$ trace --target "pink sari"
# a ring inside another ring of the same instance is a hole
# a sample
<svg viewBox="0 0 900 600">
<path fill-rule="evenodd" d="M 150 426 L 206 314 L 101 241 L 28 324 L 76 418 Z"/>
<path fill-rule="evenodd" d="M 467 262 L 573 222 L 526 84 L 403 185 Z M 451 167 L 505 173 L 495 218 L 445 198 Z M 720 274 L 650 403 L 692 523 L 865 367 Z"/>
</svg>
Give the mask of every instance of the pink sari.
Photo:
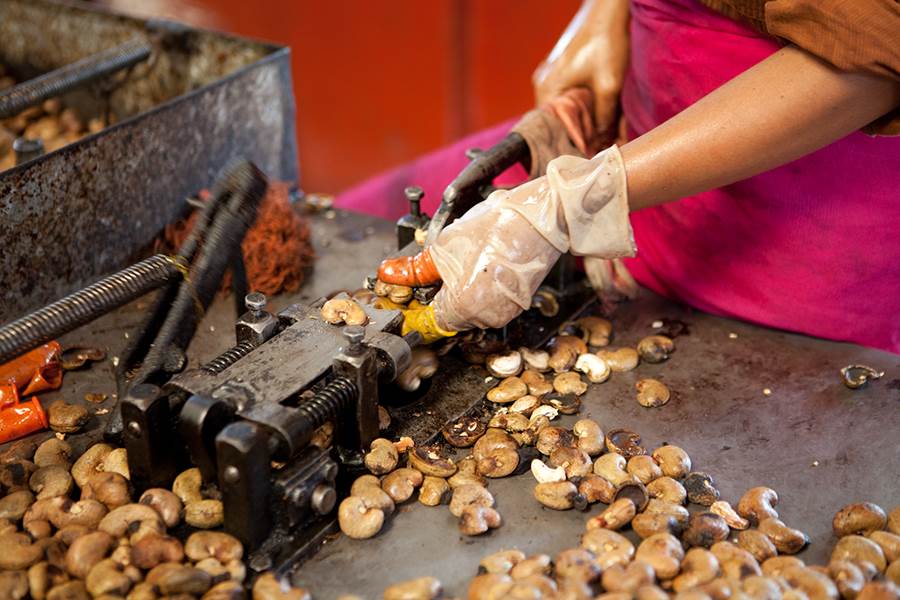
<svg viewBox="0 0 900 600">
<path fill-rule="evenodd" d="M 625 262 L 637 281 L 654 291 L 712 313 L 820 337 L 848 341 L 900 353 L 900 138 L 873 138 L 855 133 L 815 153 L 769 172 L 723 188 L 631 214 L 639 255 Z M 745 25 L 707 9 L 694 0 L 632 0 L 631 65 L 621 99 L 631 138 L 646 132 L 777 50 L 778 43 Z M 337 205 L 394 219 L 406 211 L 402 190 L 405 185 L 421 184 L 426 192 L 425 210 L 431 214 L 439 202 L 441 191 L 465 164 L 464 149 L 475 146 L 486 147 L 502 138 L 514 122 L 510 120 L 344 192 Z M 497 181 L 508 185 L 524 181 L 524 170 L 513 169 Z"/>
</svg>

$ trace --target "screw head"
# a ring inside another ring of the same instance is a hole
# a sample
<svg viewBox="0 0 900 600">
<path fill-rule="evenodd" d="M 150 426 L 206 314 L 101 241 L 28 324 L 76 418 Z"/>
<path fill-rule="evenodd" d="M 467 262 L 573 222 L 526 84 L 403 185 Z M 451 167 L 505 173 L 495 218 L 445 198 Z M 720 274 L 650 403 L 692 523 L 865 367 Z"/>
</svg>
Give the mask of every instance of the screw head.
<svg viewBox="0 0 900 600">
<path fill-rule="evenodd" d="M 251 292 L 245 296 L 244 302 L 247 309 L 251 311 L 258 312 L 263 310 L 266 308 L 267 298 L 264 293 L 256 292 Z"/>
<path fill-rule="evenodd" d="M 365 337 L 365 328 L 358 325 L 353 325 L 351 326 L 345 326 L 342 332 L 345 339 L 349 342 L 350 346 L 355 348 L 360 345 Z"/>
<path fill-rule="evenodd" d="M 325 484 L 318 484 L 313 491 L 310 500 L 310 504 L 314 511 L 320 515 L 325 515 L 331 512 L 335 506 L 337 497 L 334 488 Z"/>
<path fill-rule="evenodd" d="M 225 482 L 231 484 L 236 484 L 240 479 L 240 473 L 238 469 L 232 465 L 228 465 L 224 470 L 223 477 Z"/>
<path fill-rule="evenodd" d="M 407 186 L 404 191 L 406 198 L 410 201 L 419 201 L 424 197 L 424 192 L 422 188 L 418 186 Z"/>
<path fill-rule="evenodd" d="M 139 437 L 142 433 L 142 429 L 140 425 L 137 421 L 129 421 L 126 428 L 130 435 L 135 437 Z"/>
</svg>

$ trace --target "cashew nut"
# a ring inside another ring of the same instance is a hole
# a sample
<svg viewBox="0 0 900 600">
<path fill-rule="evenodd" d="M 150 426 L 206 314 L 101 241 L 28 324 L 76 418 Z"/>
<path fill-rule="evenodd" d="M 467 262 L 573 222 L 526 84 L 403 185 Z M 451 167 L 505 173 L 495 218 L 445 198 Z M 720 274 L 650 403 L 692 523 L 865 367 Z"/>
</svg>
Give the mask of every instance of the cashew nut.
<svg viewBox="0 0 900 600">
<path fill-rule="evenodd" d="M 21 533 L 7 533 L 0 536 L 0 546 L 3 550 L 0 554 L 0 569 L 9 570 L 24 570 L 44 559 L 44 548 L 37 542 L 33 542 L 28 535 Z"/>
<path fill-rule="evenodd" d="M 763 520 L 769 518 L 778 518 L 778 513 L 774 508 L 778 502 L 778 497 L 776 492 L 770 488 L 760 486 L 748 490 L 740 500 L 737 506 L 737 511 L 739 515 L 747 519 L 753 524 L 757 524 Z"/>
<path fill-rule="evenodd" d="M 637 401 L 642 406 L 650 408 L 659 407 L 667 404 L 670 399 L 670 392 L 668 388 L 665 384 L 658 380 L 650 378 L 646 378 L 638 381 L 635 385 L 637 392 Z"/>
<path fill-rule="evenodd" d="M 542 350 L 532 350 L 524 347 L 519 349 L 519 351 L 528 369 L 538 372 L 545 372 L 550 369 L 549 362 L 549 353 Z"/>
<path fill-rule="evenodd" d="M 719 573 L 719 561 L 713 553 L 703 548 L 695 547 L 687 551 L 681 565 L 681 573 L 673 581 L 673 589 L 678 592 L 690 589 L 712 581 Z"/>
<path fill-rule="evenodd" d="M 618 486 L 633 479 L 632 475 L 626 471 L 627 460 L 622 456 L 615 453 L 608 453 L 600 456 L 594 463 L 593 472 L 607 480 L 615 486 Z"/>
<path fill-rule="evenodd" d="M 580 545 L 590 551 L 595 555 L 598 566 L 603 570 L 607 569 L 616 564 L 627 564 L 635 556 L 635 548 L 629 540 L 617 532 L 607 529 L 589 529 L 582 537 Z"/>
<path fill-rule="evenodd" d="M 456 517 L 460 517 L 464 509 L 469 506 L 474 506 L 493 507 L 494 503 L 493 495 L 484 487 L 472 484 L 466 484 L 458 487 L 454 488 L 449 507 L 451 513 Z"/>
<path fill-rule="evenodd" d="M 550 351 L 549 366 L 557 373 L 568 371 L 573 367 L 579 355 L 586 353 L 588 350 L 587 346 L 580 338 L 569 335 L 560 335 L 551 340 L 549 347 Z"/>
<path fill-rule="evenodd" d="M 166 562 L 181 562 L 185 556 L 180 540 L 172 537 L 152 534 L 144 537 L 134 543 L 131 547 L 130 559 L 132 564 L 142 569 L 151 569 L 161 563 Z"/>
<path fill-rule="evenodd" d="M 437 355 L 434 350 L 427 347 L 420 346 L 413 349 L 411 355 L 410 366 L 399 375 L 396 379 L 397 385 L 402 389 L 408 392 L 413 392 L 419 389 L 423 380 L 431 378 L 437 371 L 439 365 Z"/>
<path fill-rule="evenodd" d="M 574 579 L 586 583 L 590 583 L 597 579 L 601 574 L 601 570 L 592 553 L 584 548 L 571 548 L 560 552 L 553 561 L 555 568 L 555 572 L 557 579 L 564 578 Z"/>
<path fill-rule="evenodd" d="M 859 535 L 865 535 L 871 532 L 884 529 L 887 522 L 887 517 L 883 509 L 874 503 L 866 502 L 848 504 L 835 514 L 832 523 L 833 531 L 837 537 L 854 534 Z"/>
<path fill-rule="evenodd" d="M 758 530 L 753 529 L 749 529 L 739 533 L 737 537 L 739 547 L 749 552 L 757 561 L 761 563 L 768 559 L 777 555 L 777 549 L 768 536 Z"/>
<path fill-rule="evenodd" d="M 564 468 L 560 466 L 553 468 L 547 466 L 544 462 L 539 459 L 533 459 L 530 466 L 531 472 L 538 483 L 545 483 L 558 482 L 566 480 L 566 473 Z"/>
<path fill-rule="evenodd" d="M 366 325 L 368 318 L 364 309 L 355 301 L 350 299 L 336 298 L 332 298 L 324 303 L 320 311 L 322 319 L 329 324 L 338 325 L 343 323 L 349 325 Z"/>
<path fill-rule="evenodd" d="M 620 498 L 612 503 L 602 512 L 598 515 L 588 520 L 586 524 L 587 529 L 601 528 L 617 530 L 630 523 L 636 514 L 636 508 L 634 502 L 627 498 Z"/>
<path fill-rule="evenodd" d="M 33 461 L 39 467 L 44 467 L 52 465 L 60 465 L 68 467 L 72 452 L 71 446 L 66 442 L 55 437 L 51 437 L 44 441 L 35 451 Z"/>
<path fill-rule="evenodd" d="M 438 598 L 442 595 L 443 589 L 439 580 L 433 577 L 423 577 L 391 585 L 384 590 L 383 597 L 384 600 L 431 600 Z"/>
<path fill-rule="evenodd" d="M 533 490 L 533 495 L 542 505 L 555 510 L 568 510 L 574 507 L 575 500 L 578 495 L 577 487 L 572 482 L 566 481 L 557 481 L 555 482 L 538 483 Z"/>
<path fill-rule="evenodd" d="M 192 534 L 188 537 L 184 547 L 185 555 L 191 560 L 197 562 L 207 558 L 214 558 L 224 564 L 241 558 L 243 554 L 243 546 L 238 539 L 226 533 L 209 531 L 200 531 Z"/>
<path fill-rule="evenodd" d="M 859 593 L 866 582 L 865 578 L 862 572 L 854 563 L 843 560 L 837 560 L 830 563 L 828 567 L 828 574 L 834 582 L 840 595 L 845 600 L 853 600 Z"/>
<path fill-rule="evenodd" d="M 539 398 L 553 391 L 553 385 L 539 372 L 532 369 L 526 369 L 520 376 L 521 381 L 526 384 L 528 392 L 531 396 Z"/>
<path fill-rule="evenodd" d="M 680 505 L 685 502 L 687 495 L 686 491 L 680 482 L 668 476 L 662 476 L 652 481 L 647 484 L 647 490 L 651 498 L 656 498 L 666 502 Z"/>
<path fill-rule="evenodd" d="M 665 336 L 659 335 L 654 335 L 643 338 L 638 344 L 637 350 L 642 360 L 649 363 L 659 363 L 668 359 L 675 349 L 673 340 Z"/>
<path fill-rule="evenodd" d="M 709 511 L 722 517 L 730 528 L 737 530 L 746 530 L 749 526 L 749 521 L 739 516 L 727 501 L 719 501 L 712 503 Z"/>
<path fill-rule="evenodd" d="M 873 531 L 866 536 L 880 546 L 885 556 L 887 562 L 890 563 L 900 558 L 900 535 L 895 534 L 885 531 Z"/>
<path fill-rule="evenodd" d="M 199 468 L 191 468 L 184 471 L 177 476 L 173 482 L 172 491 L 181 501 L 185 505 L 202 500 L 203 498 L 201 493 L 202 477 Z"/>
<path fill-rule="evenodd" d="M 576 372 L 569 371 L 560 373 L 556 375 L 553 381 L 553 389 L 560 394 L 575 394 L 577 397 L 583 394 L 588 390 L 588 385 L 582 381 L 581 376 Z"/>
<path fill-rule="evenodd" d="M 598 456 L 602 453 L 605 446 L 605 441 L 604 434 L 600 426 L 596 421 L 589 419 L 581 419 L 574 424 L 572 431 L 577 439 L 577 447 L 585 452 L 592 457 Z"/>
<path fill-rule="evenodd" d="M 653 451 L 652 456 L 658 463 L 664 475 L 677 480 L 686 476 L 691 470 L 691 460 L 688 454 L 681 447 L 670 445 L 664 445 Z"/>
<path fill-rule="evenodd" d="M 84 487 L 87 483 L 90 476 L 102 470 L 101 465 L 108 454 L 113 451 L 112 447 L 106 444 L 98 443 L 87 449 L 74 463 L 71 470 L 71 474 L 79 488 Z"/>
<path fill-rule="evenodd" d="M 574 366 L 575 370 L 586 375 L 591 383 L 603 383 L 608 379 L 611 373 L 610 367 L 603 359 L 592 353 L 586 353 L 580 355 L 577 359 Z"/>
<path fill-rule="evenodd" d="M 530 416 L 536 408 L 542 405 L 540 399 L 535 396 L 529 394 L 522 397 L 513 402 L 509 407 L 509 412 Z"/>
<path fill-rule="evenodd" d="M 487 399 L 494 403 L 503 404 L 511 403 L 524 396 L 528 393 L 528 388 L 524 381 L 518 377 L 509 377 L 502 380 L 498 385 L 487 392 Z"/>
<path fill-rule="evenodd" d="M 377 438 L 370 443 L 370 452 L 366 454 L 364 461 L 369 471 L 375 475 L 383 475 L 392 471 L 396 468 L 399 460 L 399 454 L 391 441 L 383 438 Z"/>
<path fill-rule="evenodd" d="M 145 505 L 149 506 L 155 510 L 162 519 L 165 525 L 170 528 L 176 526 L 179 522 L 181 518 L 183 507 L 181 499 L 174 493 L 168 490 L 161 488 L 152 488 L 147 490 L 140 496 L 139 503 Z"/>
<path fill-rule="evenodd" d="M 701 472 L 690 472 L 684 479 L 682 483 L 686 491 L 689 502 L 695 503 L 705 506 L 711 506 L 719 497 L 719 493 L 715 486 L 715 482 L 711 475 Z"/>
<path fill-rule="evenodd" d="M 115 540 L 107 533 L 103 531 L 95 531 L 81 536 L 74 541 L 68 549 L 65 559 L 66 570 L 74 576 L 82 579 L 86 577 L 95 564 L 106 557 L 113 545 Z"/>
<path fill-rule="evenodd" d="M 118 472 L 101 472 L 90 476 L 87 483 L 81 490 L 81 499 L 88 499 L 92 498 L 101 502 L 110 510 L 126 504 L 130 502 L 129 481 Z"/>
<path fill-rule="evenodd" d="M 416 488 L 422 485 L 424 479 L 422 473 L 412 468 L 400 468 L 385 476 L 381 483 L 382 488 L 392 499 L 397 504 L 404 502 L 412 496 Z"/>
<path fill-rule="evenodd" d="M 523 360 L 521 354 L 517 351 L 513 350 L 502 354 L 492 354 L 487 356 L 485 363 L 488 370 L 491 375 L 500 379 L 519 375 L 523 367 Z"/>
<path fill-rule="evenodd" d="M 451 490 L 450 486 L 446 479 L 429 476 L 425 476 L 419 492 L 419 502 L 427 506 L 437 506 L 448 500 Z"/>
<path fill-rule="evenodd" d="M 887 565 L 883 551 L 879 545 L 873 541 L 864 537 L 856 535 L 850 535 L 840 538 L 832 550 L 831 561 L 840 560 L 846 560 L 854 563 L 861 568 L 868 579 L 875 575 L 884 571 Z"/>
<path fill-rule="evenodd" d="M 728 525 L 722 517 L 716 514 L 709 512 L 693 513 L 688 520 L 687 526 L 684 531 L 682 538 L 686 545 L 691 546 L 697 546 L 708 548 L 717 542 L 725 540 L 728 536 L 730 532 Z"/>
<path fill-rule="evenodd" d="M 684 555 L 684 551 L 678 539 L 668 533 L 659 533 L 644 539 L 639 546 L 635 554 L 635 560 L 643 561 L 652 567 L 658 579 L 663 580 L 671 579 L 678 574 Z"/>
<path fill-rule="evenodd" d="M 662 471 L 656 462 L 651 456 L 643 455 L 640 455 L 629 458 L 626 465 L 626 471 L 638 480 L 645 485 L 662 476 Z"/>
<path fill-rule="evenodd" d="M 809 540 L 805 533 L 799 530 L 787 527 L 783 522 L 775 518 L 770 518 L 761 520 L 758 526 L 759 531 L 768 536 L 780 554 L 795 554 L 801 550 L 808 544 Z"/>
<path fill-rule="evenodd" d="M 446 478 L 451 476 L 456 472 L 457 468 L 451 459 L 443 457 L 438 451 L 433 448 L 423 447 L 418 447 L 410 450 L 407 454 L 409 466 L 416 469 L 425 475 Z"/>
<path fill-rule="evenodd" d="M 591 473 L 593 464 L 590 457 L 583 451 L 577 448 L 566 446 L 561 446 L 552 451 L 548 458 L 548 464 L 552 467 L 564 467 L 567 478 L 584 477 Z"/>
<path fill-rule="evenodd" d="M 680 534 L 682 527 L 676 518 L 671 515 L 662 513 L 654 513 L 645 511 L 636 515 L 631 522 L 631 526 L 634 532 L 642 539 L 646 538 L 658 533 L 668 533 L 674 535 Z"/>
<path fill-rule="evenodd" d="M 652 566 L 640 560 L 636 560 L 626 565 L 614 565 L 602 573 L 602 584 L 605 590 L 610 593 L 625 592 L 632 594 L 640 587 L 653 584 L 655 580 L 655 574 Z"/>
<path fill-rule="evenodd" d="M 494 529 L 500 527 L 502 523 L 501 515 L 493 508 L 484 506 L 469 505 L 462 509 L 459 521 L 459 531 L 465 535 L 471 536 L 480 535 L 486 532 L 490 529 Z"/>
<path fill-rule="evenodd" d="M 613 372 L 626 372 L 634 369 L 638 365 L 639 359 L 638 352 L 633 348 L 622 348 L 615 350 L 600 350 L 596 354 L 605 361 Z"/>
<path fill-rule="evenodd" d="M 586 501 L 590 504 L 597 502 L 609 504 L 614 501 L 616 490 L 615 486 L 603 477 L 595 474 L 590 474 L 581 478 L 577 485 L 579 494 L 585 497 Z"/>
<path fill-rule="evenodd" d="M 152 534 L 161 535 L 165 533 L 165 526 L 159 514 L 152 507 L 142 504 L 131 503 L 117 508 L 111 511 L 100 521 L 98 528 L 114 538 L 120 538 L 129 533 L 132 544 L 146 536 Z"/>
<path fill-rule="evenodd" d="M 379 508 L 375 506 L 370 506 L 361 498 L 354 496 L 349 496 L 341 502 L 338 512 L 338 518 L 340 529 L 344 534 L 353 539 L 365 539 L 373 537 L 381 530 L 386 514 Z"/>
</svg>

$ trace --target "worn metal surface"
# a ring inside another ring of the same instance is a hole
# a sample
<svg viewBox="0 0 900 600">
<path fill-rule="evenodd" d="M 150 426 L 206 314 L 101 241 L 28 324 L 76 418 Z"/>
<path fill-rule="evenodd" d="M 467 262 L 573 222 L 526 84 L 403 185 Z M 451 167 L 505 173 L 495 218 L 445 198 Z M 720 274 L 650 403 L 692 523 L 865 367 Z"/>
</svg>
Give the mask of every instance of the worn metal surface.
<svg viewBox="0 0 900 600">
<path fill-rule="evenodd" d="M 787 523 L 809 532 L 813 544 L 800 556 L 810 562 L 822 562 L 832 548 L 831 517 L 846 502 L 869 500 L 888 508 L 900 503 L 896 474 L 900 471 L 900 357 L 847 344 L 828 342 L 766 329 L 689 310 L 647 293 L 635 302 L 621 306 L 612 318 L 615 329 L 614 345 L 634 345 L 641 337 L 655 331 L 651 325 L 656 319 L 679 319 L 688 324 L 689 334 L 676 338 L 677 351 L 666 364 L 639 366 L 633 373 L 615 373 L 607 383 L 590 387 L 581 415 L 597 419 L 605 428 L 628 427 L 641 433 L 648 448 L 669 441 L 689 450 L 696 468 L 713 474 L 725 499 L 734 501 L 751 485 L 770 485 L 780 493 L 779 511 Z M 554 552 L 577 544 L 586 519 L 600 511 L 596 506 L 588 513 L 544 510 L 531 496 L 533 480 L 527 475 L 489 482 L 505 524 L 482 538 L 462 538 L 446 506 L 431 508 L 413 502 L 400 507 L 376 538 L 360 542 L 340 537 L 325 544 L 316 556 L 298 568 L 295 580 L 310 587 L 316 598 L 327 600 L 349 592 L 373 599 L 391 582 L 422 575 L 437 575 L 453 595 L 464 595 L 464 582 L 475 574 L 479 557 L 498 549 L 516 547 L 526 552 Z M 319 258 L 314 273 L 299 295 L 272 299 L 276 311 L 291 302 L 306 302 L 335 291 L 358 288 L 376 258 L 393 251 L 393 225 L 382 221 L 338 213 L 335 219 L 316 218 L 314 237 Z M 462 366 L 460 371 L 435 381 L 427 401 L 394 411 L 396 417 L 423 415 L 422 435 L 438 425 L 428 412 L 442 411 L 445 403 L 464 409 L 466 398 L 481 397 L 484 371 Z M 233 342 L 233 303 L 222 298 L 214 304 L 190 350 L 192 365 L 209 359 Z M 63 342 L 95 341 L 114 353 L 122 346 L 123 331 L 139 322 L 139 309 L 132 305 L 85 329 L 66 336 Z M 45 405 L 55 397 L 80 398 L 86 391 L 113 391 L 112 367 L 108 361 L 90 371 L 67 373 L 64 391 L 41 396 Z M 675 392 L 670 404 L 658 409 L 642 409 L 634 399 L 634 382 L 643 377 L 657 377 Z M 883 378 L 853 392 L 841 384 L 839 368 L 851 363 L 864 363 L 886 372 Z M 562 422 L 570 426 L 576 417 L 565 417 Z"/>
<path fill-rule="evenodd" d="M 120 121 L 103 131 L 0 174 L 0 244 L 4 249 L 4 260 L 0 262 L 0 323 L 81 287 L 126 264 L 186 208 L 185 198 L 208 186 L 229 162 L 242 157 L 252 161 L 273 179 L 296 181 L 298 176 L 289 50 L 208 32 L 189 30 L 85 9 L 82 5 L 52 3 L 45 0 L 6 0 L 0 3 L 0 60 L 19 77 L 44 71 L 137 36 L 151 42 L 156 50 L 148 63 L 138 65 L 110 97 L 110 108 Z M 82 103 L 97 110 L 102 94 L 96 91 Z"/>
</svg>

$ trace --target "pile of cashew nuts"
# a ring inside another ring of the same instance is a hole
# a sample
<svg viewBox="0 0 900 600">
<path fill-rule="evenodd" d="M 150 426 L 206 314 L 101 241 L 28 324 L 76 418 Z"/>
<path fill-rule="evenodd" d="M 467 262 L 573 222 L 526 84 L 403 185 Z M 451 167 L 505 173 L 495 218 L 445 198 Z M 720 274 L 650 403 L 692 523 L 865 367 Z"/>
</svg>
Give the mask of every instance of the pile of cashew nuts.
<svg viewBox="0 0 900 600">
<path fill-rule="evenodd" d="M 165 598 L 216 600 L 242 600 L 247 597 L 242 545 L 236 538 L 214 529 L 223 525 L 223 507 L 214 490 L 203 487 L 198 469 L 189 469 L 177 476 L 171 489 L 151 488 L 136 497 L 130 484 L 126 450 L 96 443 L 77 458 L 68 442 L 53 436 L 39 444 L 27 439 L 12 445 L 0 458 L 0 483 L 4 492 L 0 500 L 0 600 L 91 600 L 153 600 Z M 254 600 L 309 600 L 307 590 L 292 588 L 266 572 L 257 578 L 251 587 Z M 170 534 L 177 527 L 178 536 Z"/>
<path fill-rule="evenodd" d="M 375 440 L 364 462 L 370 473 L 359 478 L 339 511 L 339 525 L 350 538 L 363 539 L 376 536 L 397 505 L 412 500 L 418 488 L 418 502 L 430 506 L 448 504 L 462 535 L 481 535 L 503 525 L 488 484 L 490 479 L 531 472 L 535 480 L 533 496 L 541 505 L 554 510 L 587 509 L 596 502 L 607 505 L 599 514 L 588 519 L 579 545 L 552 556 L 507 550 L 485 557 L 468 588 L 467 599 L 536 598 L 627 600 L 715 600 L 734 599 L 849 600 L 897 599 L 900 591 L 900 505 L 888 515 L 872 503 L 849 504 L 834 517 L 833 528 L 838 539 L 828 566 L 808 566 L 796 556 L 809 542 L 807 535 L 779 519 L 777 492 L 767 487 L 750 488 L 734 506 L 721 498 L 712 475 L 694 470 L 688 452 L 672 444 L 646 450 L 638 433 L 623 429 L 606 430 L 593 419 L 580 419 L 569 429 L 552 424 L 559 414 L 577 414 L 589 384 L 605 382 L 613 372 L 633 370 L 641 361 L 658 363 L 668 359 L 675 349 L 673 340 L 659 334 L 642 339 L 636 348 L 606 349 L 612 331 L 608 321 L 598 317 L 586 317 L 572 323 L 543 350 L 522 349 L 483 356 L 484 366 L 499 382 L 486 396 L 496 408 L 487 418 L 465 415 L 447 425 L 441 435 L 456 452 L 443 452 L 440 445 L 416 447 L 408 441 Z M 382 595 L 386 600 L 444 598 L 442 585 L 436 577 L 424 577 L 391 585 Z M 637 401 L 648 409 L 664 405 L 671 398 L 667 386 L 655 379 L 641 379 L 636 386 Z M 621 533 L 630 528 L 641 541 L 636 545 Z"/>
</svg>

